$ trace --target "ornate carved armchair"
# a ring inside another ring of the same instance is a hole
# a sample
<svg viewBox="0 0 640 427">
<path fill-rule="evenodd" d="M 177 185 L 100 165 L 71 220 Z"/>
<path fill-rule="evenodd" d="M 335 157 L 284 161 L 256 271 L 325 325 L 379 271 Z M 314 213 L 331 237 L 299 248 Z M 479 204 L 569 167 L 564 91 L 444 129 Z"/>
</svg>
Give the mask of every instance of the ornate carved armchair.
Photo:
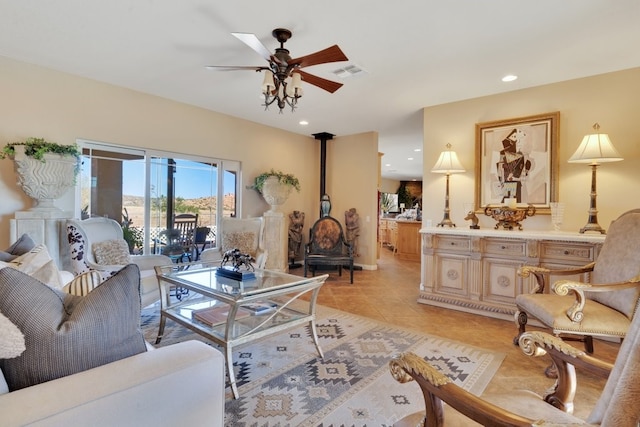
<svg viewBox="0 0 640 427">
<path fill-rule="evenodd" d="M 348 266 L 350 273 L 350 283 L 353 283 L 353 250 L 351 245 L 346 242 L 341 224 L 334 218 L 329 216 L 325 216 L 316 221 L 310 230 L 309 242 L 305 245 L 304 268 L 304 275 L 306 278 L 309 269 L 314 277 L 317 267 L 328 266 L 337 267 L 340 277 L 342 274 L 342 267 Z"/>
<path fill-rule="evenodd" d="M 558 369 L 558 379 L 554 387 L 543 398 L 525 390 L 510 390 L 497 394 L 485 395 L 478 397 L 459 387 L 422 358 L 410 352 L 397 356 L 390 362 L 390 369 L 394 378 L 402 383 L 415 380 L 424 394 L 426 412 L 409 415 L 394 426 L 428 427 L 485 425 L 490 426 L 523 426 L 598 425 L 604 427 L 637 427 L 640 420 L 640 333 L 640 315 L 635 315 L 614 364 L 603 362 L 572 346 L 558 338 L 543 332 L 526 332 L 520 337 L 519 344 L 525 354 L 532 356 L 549 355 Z M 575 368 L 583 369 L 596 376 L 608 379 L 600 397 L 586 421 L 571 415 L 577 383 Z"/>
<path fill-rule="evenodd" d="M 585 348 L 588 353 L 593 353 L 593 337 L 612 337 L 620 339 L 624 338 L 639 303 L 640 293 L 640 208 L 623 214 L 611 224 L 605 241 L 596 261 L 581 268 L 565 270 L 550 270 L 545 268 L 524 266 L 520 270 L 520 276 L 527 277 L 532 273 L 537 280 L 538 286 L 534 293 L 518 295 L 516 299 L 517 312 L 516 317 L 519 328 L 519 337 L 524 331 L 530 315 L 552 330 L 555 335 L 571 339 L 577 338 L 585 342 Z M 552 292 L 546 291 L 545 286 L 550 273 L 557 275 L 572 275 L 590 273 L 590 284 L 572 280 L 560 280 L 553 285 Z"/>
</svg>

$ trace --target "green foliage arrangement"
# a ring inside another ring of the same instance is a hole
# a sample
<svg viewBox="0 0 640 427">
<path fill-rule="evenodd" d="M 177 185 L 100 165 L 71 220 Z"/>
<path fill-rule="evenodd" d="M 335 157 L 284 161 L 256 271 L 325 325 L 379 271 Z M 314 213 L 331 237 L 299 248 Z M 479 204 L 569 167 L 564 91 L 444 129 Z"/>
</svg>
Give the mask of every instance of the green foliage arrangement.
<svg viewBox="0 0 640 427">
<path fill-rule="evenodd" d="M 123 234 L 123 238 L 127 243 L 129 247 L 129 253 L 134 254 L 136 248 L 142 248 L 143 244 L 143 233 L 142 229 L 133 226 L 133 220 L 129 216 L 128 211 L 124 207 L 122 215 L 123 218 L 121 223 Z"/>
<path fill-rule="evenodd" d="M 25 155 L 41 161 L 45 163 L 44 154 L 51 153 L 62 155 L 74 156 L 76 160 L 76 163 L 74 171 L 74 178 L 79 173 L 81 165 L 80 158 L 81 152 L 77 144 L 69 145 L 64 145 L 48 141 L 43 138 L 30 137 L 23 141 L 11 143 L 7 143 L 0 152 L 0 159 L 4 159 L 8 157 L 13 159 L 15 155 L 15 147 L 20 145 L 25 147 Z"/>
<path fill-rule="evenodd" d="M 265 180 L 270 177 L 273 176 L 277 177 L 279 182 L 284 184 L 288 184 L 295 188 L 300 193 L 300 185 L 299 181 L 296 177 L 291 174 L 286 174 L 280 171 L 276 171 L 272 168 L 269 172 L 265 172 L 261 174 L 256 177 L 253 188 L 257 190 L 262 193 L 262 190 Z"/>
<path fill-rule="evenodd" d="M 33 158 L 44 162 L 44 153 L 53 153 L 63 155 L 68 155 L 75 156 L 78 160 L 82 154 L 76 144 L 70 145 L 63 145 L 53 142 L 47 141 L 43 138 L 36 138 L 32 137 L 25 140 L 25 141 L 10 143 L 6 144 L 0 153 L 0 159 L 5 159 L 7 156 L 12 158 L 15 154 L 15 146 L 21 145 L 25 147 L 25 154 Z"/>
</svg>

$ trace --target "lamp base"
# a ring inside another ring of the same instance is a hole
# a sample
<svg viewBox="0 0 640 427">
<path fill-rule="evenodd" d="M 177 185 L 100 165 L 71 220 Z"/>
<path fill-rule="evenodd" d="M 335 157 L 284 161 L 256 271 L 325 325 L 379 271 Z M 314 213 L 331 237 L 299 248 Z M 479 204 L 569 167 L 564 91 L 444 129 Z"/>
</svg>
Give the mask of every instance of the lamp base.
<svg viewBox="0 0 640 427">
<path fill-rule="evenodd" d="M 441 221 L 441 222 L 436 225 L 436 227 L 442 227 L 446 226 L 451 227 L 456 227 L 455 223 L 453 223 L 451 219 L 447 216 Z"/>
<path fill-rule="evenodd" d="M 579 233 L 583 234 L 590 231 L 598 232 L 602 234 L 606 234 L 606 230 L 601 227 L 598 223 L 594 223 L 590 222 L 587 224 L 579 230 Z"/>
</svg>

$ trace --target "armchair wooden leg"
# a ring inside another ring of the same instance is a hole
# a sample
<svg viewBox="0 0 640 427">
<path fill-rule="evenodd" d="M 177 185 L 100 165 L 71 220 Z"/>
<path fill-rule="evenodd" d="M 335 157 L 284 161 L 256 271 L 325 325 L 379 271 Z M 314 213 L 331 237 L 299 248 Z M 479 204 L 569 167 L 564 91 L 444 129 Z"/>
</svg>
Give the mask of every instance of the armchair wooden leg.
<svg viewBox="0 0 640 427">
<path fill-rule="evenodd" d="M 513 340 L 514 345 L 518 346 L 519 344 L 519 339 L 521 335 L 525 332 L 526 326 L 528 319 L 527 313 L 522 311 L 517 311 L 515 314 L 519 328 L 518 334 L 517 335 Z"/>
</svg>

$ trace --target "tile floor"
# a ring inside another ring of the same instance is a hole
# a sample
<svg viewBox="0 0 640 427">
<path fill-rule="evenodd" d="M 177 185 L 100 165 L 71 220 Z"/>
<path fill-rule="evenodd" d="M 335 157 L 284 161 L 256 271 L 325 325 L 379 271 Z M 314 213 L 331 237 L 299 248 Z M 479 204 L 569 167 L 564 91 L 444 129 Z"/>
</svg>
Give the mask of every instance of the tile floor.
<svg viewBox="0 0 640 427">
<path fill-rule="evenodd" d="M 386 248 L 382 248 L 377 271 L 363 270 L 354 273 L 354 285 L 349 285 L 348 272 L 340 277 L 333 271 L 320 292 L 317 303 L 402 327 L 411 328 L 485 348 L 505 353 L 506 357 L 499 370 L 485 392 L 525 388 L 540 394 L 553 385 L 553 381 L 545 377 L 543 372 L 550 359 L 546 358 L 532 358 L 524 355 L 512 342 L 517 330 L 516 322 L 496 319 L 417 303 L 420 278 L 420 262 L 401 260 Z M 578 373 L 578 388 L 575 401 L 575 415 L 583 419 L 587 417 L 600 394 L 604 381 L 584 373 Z M 595 356 L 613 363 L 620 344 L 595 340 Z M 292 274 L 303 275 L 303 268 L 290 270 Z M 574 344 L 582 349 L 582 343 Z M 407 387 L 417 386 L 408 383 Z"/>
</svg>

